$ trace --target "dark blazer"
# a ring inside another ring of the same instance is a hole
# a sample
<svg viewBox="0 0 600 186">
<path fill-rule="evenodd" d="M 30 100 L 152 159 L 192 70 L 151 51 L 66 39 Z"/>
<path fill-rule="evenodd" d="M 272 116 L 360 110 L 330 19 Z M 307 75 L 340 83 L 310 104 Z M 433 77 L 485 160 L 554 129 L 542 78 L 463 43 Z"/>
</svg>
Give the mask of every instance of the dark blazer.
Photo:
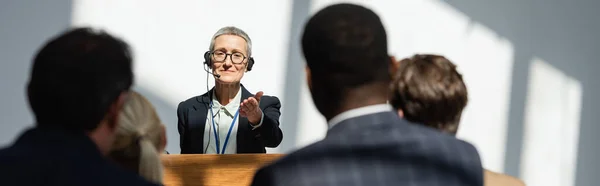
<svg viewBox="0 0 600 186">
<path fill-rule="evenodd" d="M 278 146 L 282 141 L 283 135 L 279 125 L 280 110 L 281 104 L 278 97 L 262 95 L 259 106 L 263 112 L 264 116 L 262 125 L 254 131 L 247 118 L 243 117 L 239 117 L 237 136 L 237 153 L 266 153 L 265 147 L 269 147 L 273 148 Z M 181 154 L 200 154 L 204 153 L 204 149 L 203 145 L 204 135 L 207 113 L 209 109 L 213 88 L 208 92 L 200 96 L 193 97 L 180 103 L 177 108 L 178 124 L 178 129 L 180 136 L 180 142 Z M 241 101 L 253 96 L 242 84 L 241 89 Z"/>
<path fill-rule="evenodd" d="M 271 186 L 275 185 L 296 186 L 322 185 L 335 186 L 356 186 L 360 185 L 373 186 L 385 185 L 446 186 L 479 186 L 483 184 L 482 168 L 479 156 L 475 148 L 471 145 L 454 137 L 419 125 L 411 124 L 405 120 L 401 119 L 394 112 L 382 112 L 345 120 L 330 129 L 323 140 L 292 153 L 285 157 L 259 170 L 255 175 L 252 185 L 261 186 Z"/>
<path fill-rule="evenodd" d="M 89 186 L 123 185 L 123 186 L 144 185 L 155 185 L 146 181 L 135 173 L 122 169 L 106 158 L 102 156 L 95 143 L 90 140 L 85 134 L 53 129 L 39 129 L 31 129 L 22 134 L 13 145 L 7 148 L 0 150 L 0 185 L 7 186 L 80 186 L 84 185 Z"/>
</svg>

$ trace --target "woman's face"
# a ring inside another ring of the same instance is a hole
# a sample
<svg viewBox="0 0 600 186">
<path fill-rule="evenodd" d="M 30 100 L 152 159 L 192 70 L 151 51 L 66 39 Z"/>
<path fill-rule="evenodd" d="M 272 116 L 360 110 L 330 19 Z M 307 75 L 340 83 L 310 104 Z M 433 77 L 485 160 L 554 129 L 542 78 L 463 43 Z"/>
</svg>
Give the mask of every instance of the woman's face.
<svg viewBox="0 0 600 186">
<path fill-rule="evenodd" d="M 212 70 L 214 74 L 218 74 L 220 77 L 216 79 L 218 83 L 225 84 L 232 84 L 239 83 L 244 75 L 247 65 L 248 59 L 247 48 L 247 44 L 245 40 L 241 37 L 234 35 L 220 35 L 215 40 L 214 49 L 211 56 L 212 62 Z"/>
</svg>

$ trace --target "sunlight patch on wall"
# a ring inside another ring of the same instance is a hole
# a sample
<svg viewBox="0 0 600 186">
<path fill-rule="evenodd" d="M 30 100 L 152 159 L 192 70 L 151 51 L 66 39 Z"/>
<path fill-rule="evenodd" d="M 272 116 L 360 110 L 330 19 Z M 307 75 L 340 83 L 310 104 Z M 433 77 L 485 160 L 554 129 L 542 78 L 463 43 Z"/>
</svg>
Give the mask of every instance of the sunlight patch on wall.
<svg viewBox="0 0 600 186">
<path fill-rule="evenodd" d="M 521 159 L 521 178 L 529 185 L 560 186 L 573 186 L 575 182 L 575 175 L 578 143 L 580 122 L 581 102 L 583 92 L 581 83 L 572 77 L 568 76 L 543 60 L 535 57 L 531 63 L 526 106 L 523 149 Z"/>
<path fill-rule="evenodd" d="M 469 101 L 461 120 L 461 125 L 457 136 L 474 144 L 478 149 L 482 159 L 484 167 L 492 171 L 501 172 L 504 168 L 506 143 L 512 75 L 514 50 L 512 44 L 507 40 L 500 38 L 491 30 L 477 23 L 473 23 L 464 38 L 464 52 L 453 60 L 458 64 L 469 92 Z"/>
</svg>

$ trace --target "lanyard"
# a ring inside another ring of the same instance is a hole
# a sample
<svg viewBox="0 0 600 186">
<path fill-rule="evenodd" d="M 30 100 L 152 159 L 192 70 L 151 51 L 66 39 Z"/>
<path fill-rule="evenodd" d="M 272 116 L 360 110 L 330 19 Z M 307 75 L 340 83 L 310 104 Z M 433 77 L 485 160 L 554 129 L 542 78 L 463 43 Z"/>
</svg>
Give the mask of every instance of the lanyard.
<svg viewBox="0 0 600 186">
<path fill-rule="evenodd" d="M 215 137 L 216 148 L 217 154 L 224 154 L 225 152 L 226 147 L 228 143 L 228 141 L 230 137 L 231 132 L 239 114 L 239 109 L 237 110 L 235 114 L 232 122 L 230 126 L 227 134 L 225 140 L 222 150 L 221 152 L 220 150 L 220 146 L 219 137 L 214 120 L 213 107 L 212 109 L 213 103 L 211 100 L 210 109 L 212 120 L 213 130 Z"/>
</svg>

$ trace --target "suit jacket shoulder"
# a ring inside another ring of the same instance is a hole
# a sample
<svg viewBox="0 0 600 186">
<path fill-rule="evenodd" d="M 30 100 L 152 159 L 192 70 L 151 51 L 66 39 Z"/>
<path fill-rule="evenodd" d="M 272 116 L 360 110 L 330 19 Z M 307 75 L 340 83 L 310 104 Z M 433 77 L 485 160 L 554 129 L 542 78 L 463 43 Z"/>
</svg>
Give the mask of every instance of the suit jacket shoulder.
<svg viewBox="0 0 600 186">
<path fill-rule="evenodd" d="M 275 106 L 278 108 L 282 107 L 281 106 L 280 100 L 275 96 L 271 96 L 266 94 L 262 94 L 264 95 L 261 97 L 260 107 L 263 109 L 267 107 L 268 106 Z M 249 97 L 256 96 L 250 90 L 246 89 L 246 87 L 242 85 L 242 95 L 243 93 L 242 99 L 245 99 Z M 246 94 L 245 96 L 243 95 Z"/>
<path fill-rule="evenodd" d="M 447 135 L 434 130 L 407 122 L 391 112 L 363 116 L 343 121 L 329 130 L 325 139 L 294 152 L 257 172 L 255 185 L 269 184 L 276 185 L 396 185 L 408 184 L 421 185 L 479 186 L 483 184 L 482 169 L 478 153 L 473 146 L 452 136 Z"/>
<path fill-rule="evenodd" d="M 269 107 L 271 107 L 275 109 L 279 112 L 279 110 L 281 107 L 281 103 L 277 96 L 269 96 L 263 95 L 261 99 L 259 107 L 264 110 L 265 109 Z"/>
<path fill-rule="evenodd" d="M 24 134 L 10 147 L 0 150 L 0 175 L 2 175 L 2 185 L 45 186 L 64 186 L 87 185 L 93 186 L 108 185 L 155 185 L 146 181 L 135 173 L 123 170 L 102 156 L 95 145 L 85 135 L 72 135 L 62 132 L 42 131 L 36 129 L 28 131 Z"/>
<path fill-rule="evenodd" d="M 206 102 L 208 105 L 208 103 L 210 100 L 208 98 L 208 92 L 201 95 L 192 97 L 185 100 L 179 103 L 178 108 L 178 110 L 183 109 L 193 108 L 194 106 L 198 106 L 202 103 Z"/>
</svg>

